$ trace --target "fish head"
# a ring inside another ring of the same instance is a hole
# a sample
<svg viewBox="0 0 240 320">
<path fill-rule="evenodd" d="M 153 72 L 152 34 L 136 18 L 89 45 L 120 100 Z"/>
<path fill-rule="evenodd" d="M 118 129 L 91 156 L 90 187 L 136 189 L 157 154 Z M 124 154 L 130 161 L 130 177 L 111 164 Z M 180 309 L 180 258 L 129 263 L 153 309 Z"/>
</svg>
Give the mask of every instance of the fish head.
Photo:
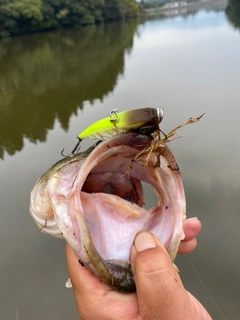
<svg viewBox="0 0 240 320">
<path fill-rule="evenodd" d="M 30 212 L 41 231 L 57 237 L 64 237 L 83 264 L 102 280 L 114 289 L 123 292 L 130 292 L 135 291 L 135 284 L 130 263 L 130 252 L 133 241 L 137 233 L 143 230 L 153 233 L 165 247 L 171 258 L 174 262 L 181 240 L 184 238 L 183 221 L 186 216 L 186 201 L 180 171 L 173 155 L 168 146 L 160 141 L 157 145 L 153 145 L 153 138 L 142 134 L 130 132 L 118 135 L 101 143 L 85 152 L 64 159 L 53 166 L 38 180 L 31 194 Z M 157 197 L 156 203 L 148 209 L 144 207 L 144 194 L 143 183 L 150 185 L 153 189 Z"/>
</svg>

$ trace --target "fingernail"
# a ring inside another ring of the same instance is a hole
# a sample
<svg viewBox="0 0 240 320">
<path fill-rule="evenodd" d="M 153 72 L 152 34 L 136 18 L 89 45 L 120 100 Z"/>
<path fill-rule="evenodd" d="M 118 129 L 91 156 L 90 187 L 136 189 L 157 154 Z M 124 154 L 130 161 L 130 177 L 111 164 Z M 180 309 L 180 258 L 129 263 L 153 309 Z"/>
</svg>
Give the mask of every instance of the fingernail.
<svg viewBox="0 0 240 320">
<path fill-rule="evenodd" d="M 193 220 L 198 220 L 198 217 L 192 217 L 187 219 L 188 221 Z"/>
<path fill-rule="evenodd" d="M 139 252 L 152 248 L 156 247 L 156 243 L 151 233 L 145 232 L 139 232 L 135 238 L 134 243 L 134 244 L 137 251 Z"/>
</svg>

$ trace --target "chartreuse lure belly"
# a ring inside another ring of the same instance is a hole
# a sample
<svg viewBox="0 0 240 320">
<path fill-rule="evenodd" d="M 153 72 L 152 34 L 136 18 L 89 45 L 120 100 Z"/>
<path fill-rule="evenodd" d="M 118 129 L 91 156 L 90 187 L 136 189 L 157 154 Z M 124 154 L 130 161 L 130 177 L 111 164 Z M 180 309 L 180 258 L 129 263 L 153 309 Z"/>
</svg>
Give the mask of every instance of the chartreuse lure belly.
<svg viewBox="0 0 240 320">
<path fill-rule="evenodd" d="M 110 111 L 108 117 L 99 120 L 92 124 L 78 135 L 77 137 L 79 141 L 73 149 L 71 154 L 74 155 L 78 151 L 80 143 L 84 139 L 93 139 L 106 140 L 114 136 L 122 133 L 131 132 L 135 132 L 144 134 L 149 135 L 157 129 L 159 129 L 159 125 L 163 118 L 163 110 L 159 108 L 142 108 L 140 109 L 136 109 L 120 112 L 116 109 Z M 63 150 L 62 153 L 63 156 Z"/>
</svg>

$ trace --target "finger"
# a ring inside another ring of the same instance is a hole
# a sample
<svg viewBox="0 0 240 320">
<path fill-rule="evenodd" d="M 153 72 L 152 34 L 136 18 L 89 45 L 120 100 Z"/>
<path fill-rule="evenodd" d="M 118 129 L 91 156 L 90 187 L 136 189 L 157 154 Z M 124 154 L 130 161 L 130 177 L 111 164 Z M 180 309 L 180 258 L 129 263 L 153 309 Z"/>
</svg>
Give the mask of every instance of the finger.
<svg viewBox="0 0 240 320">
<path fill-rule="evenodd" d="M 192 306 L 188 295 L 175 268 L 173 266 L 169 256 L 165 249 L 153 234 L 146 232 L 139 232 L 136 237 L 131 252 L 131 262 L 136 283 L 137 292 L 140 314 L 145 319 L 177 319 L 179 320 L 192 319 Z"/>
<path fill-rule="evenodd" d="M 178 251 L 178 253 L 183 254 L 187 254 L 191 252 L 196 248 L 197 244 L 197 241 L 194 237 L 194 239 L 187 241 L 182 241 L 179 246 Z"/>
<path fill-rule="evenodd" d="M 212 318 L 207 311 L 202 305 L 191 293 L 187 292 L 191 301 L 192 304 L 195 310 L 197 315 L 198 315 L 197 319 L 202 320 L 212 320 Z"/>
<path fill-rule="evenodd" d="M 185 235 L 185 237 L 183 241 L 188 241 L 193 239 L 198 235 L 201 230 L 202 226 L 200 221 L 196 218 L 192 218 L 185 220 L 183 224 L 183 228 Z"/>
<path fill-rule="evenodd" d="M 109 290 L 109 287 L 101 282 L 98 278 L 91 273 L 85 266 L 83 266 L 79 263 L 79 259 L 69 245 L 67 243 L 66 247 L 66 251 L 67 265 L 70 278 L 73 285 L 74 290 L 81 294 L 86 294 L 90 291 L 96 292 L 96 290 L 102 290 L 102 287 L 104 287 L 103 290 Z M 87 283 L 89 285 L 86 285 L 86 281 Z"/>
<path fill-rule="evenodd" d="M 85 267 L 80 265 L 79 259 L 69 245 L 67 243 L 66 247 L 66 251 L 67 265 L 70 278 L 73 286 L 74 294 L 79 315 L 82 319 L 86 320 L 99 319 L 97 320 L 119 319 L 118 317 L 124 309 L 127 303 L 134 305 L 134 299 L 130 299 L 130 303 L 128 302 L 129 298 L 127 294 L 126 295 L 120 294 L 112 290 L 109 286 L 102 282 Z M 111 306 L 112 313 L 108 308 Z"/>
<path fill-rule="evenodd" d="M 104 284 L 85 267 L 80 265 L 79 260 L 69 245 L 67 243 L 66 249 L 66 253 L 68 272 L 73 286 L 74 294 L 78 312 L 81 318 L 88 319 L 89 314 L 93 314 L 93 318 L 97 319 L 97 315 L 94 315 L 93 312 L 98 309 L 97 303 L 96 302 L 107 292 L 109 288 Z"/>
</svg>

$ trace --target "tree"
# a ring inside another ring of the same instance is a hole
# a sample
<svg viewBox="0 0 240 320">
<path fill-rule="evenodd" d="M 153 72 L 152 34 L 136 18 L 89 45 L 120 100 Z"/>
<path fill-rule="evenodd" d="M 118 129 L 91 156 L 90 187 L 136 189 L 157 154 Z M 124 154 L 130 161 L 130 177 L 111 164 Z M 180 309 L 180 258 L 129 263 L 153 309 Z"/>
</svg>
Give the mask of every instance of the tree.
<svg viewBox="0 0 240 320">
<path fill-rule="evenodd" d="M 100 23 L 104 21 L 120 19 L 131 19 L 141 15 L 141 5 L 134 0 L 0 0 L 0 38 L 9 33 L 14 34 L 33 32 L 40 30 L 55 28 L 62 26 L 89 25 L 89 24 Z"/>
</svg>

